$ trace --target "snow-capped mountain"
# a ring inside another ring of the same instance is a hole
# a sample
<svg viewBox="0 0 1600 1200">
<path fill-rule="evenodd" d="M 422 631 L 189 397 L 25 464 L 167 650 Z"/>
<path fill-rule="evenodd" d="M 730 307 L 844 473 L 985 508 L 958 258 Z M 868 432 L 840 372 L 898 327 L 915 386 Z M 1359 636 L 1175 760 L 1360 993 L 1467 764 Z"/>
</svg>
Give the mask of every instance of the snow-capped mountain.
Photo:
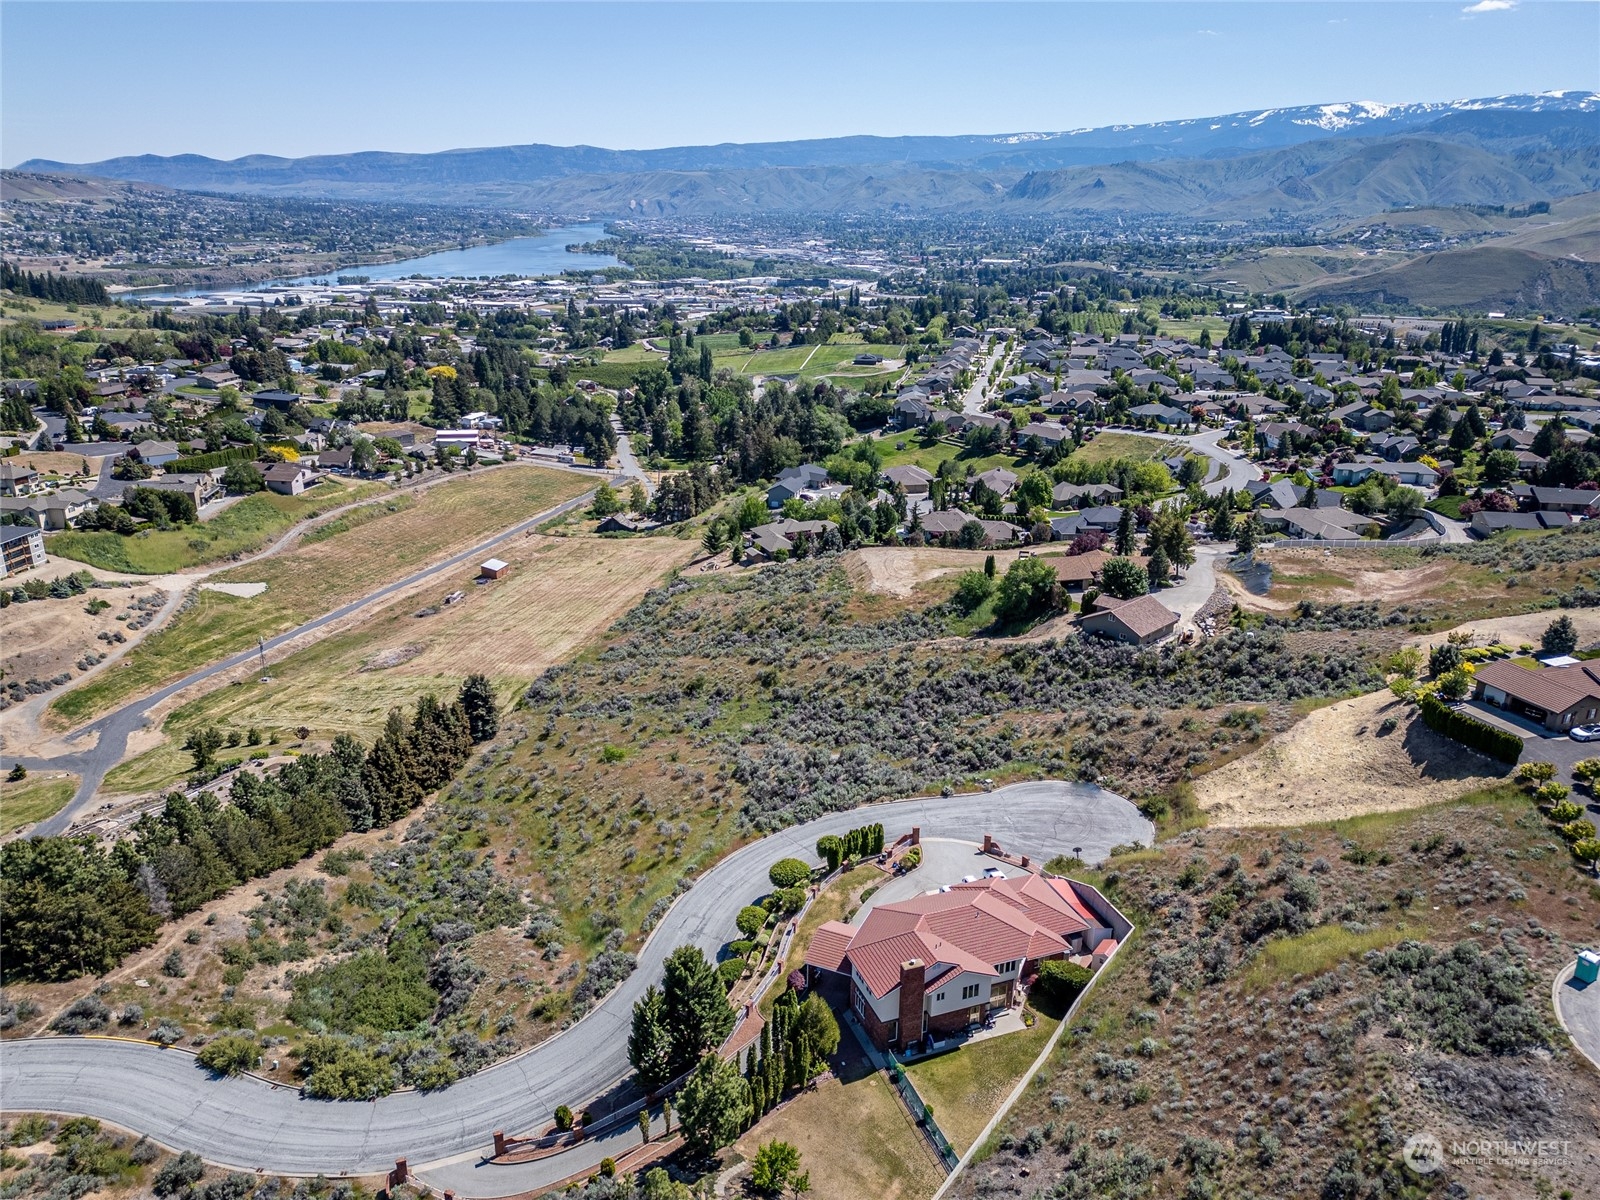
<svg viewBox="0 0 1600 1200">
<path fill-rule="evenodd" d="M 860 137 L 620 151 L 586 146 L 528 145 L 415 154 L 374 151 L 293 159 L 258 154 L 225 162 L 196 155 L 127 157 L 84 165 L 32 159 L 18 169 L 145 181 L 179 188 L 379 200 L 478 201 L 477 189 L 486 184 L 525 186 L 578 176 L 621 178 L 649 174 L 832 168 L 921 169 L 1017 177 L 1025 172 L 1119 163 L 1228 158 L 1333 138 L 1427 137 L 1498 153 L 1600 144 L 1600 94 L 1589 91 L 1553 92 L 1409 104 L 1353 101 L 1239 112 L 1218 116 L 1060 131 L 929 137 Z"/>
</svg>

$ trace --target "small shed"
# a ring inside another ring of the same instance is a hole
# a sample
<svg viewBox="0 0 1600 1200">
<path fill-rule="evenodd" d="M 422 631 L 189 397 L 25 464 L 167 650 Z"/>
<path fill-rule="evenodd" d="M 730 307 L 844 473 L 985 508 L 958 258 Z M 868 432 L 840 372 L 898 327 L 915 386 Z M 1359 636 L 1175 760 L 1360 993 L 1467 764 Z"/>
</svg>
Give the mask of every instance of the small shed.
<svg viewBox="0 0 1600 1200">
<path fill-rule="evenodd" d="M 479 580 L 497 580 L 505 576 L 509 571 L 509 564 L 497 558 L 492 558 L 480 564 Z"/>
</svg>

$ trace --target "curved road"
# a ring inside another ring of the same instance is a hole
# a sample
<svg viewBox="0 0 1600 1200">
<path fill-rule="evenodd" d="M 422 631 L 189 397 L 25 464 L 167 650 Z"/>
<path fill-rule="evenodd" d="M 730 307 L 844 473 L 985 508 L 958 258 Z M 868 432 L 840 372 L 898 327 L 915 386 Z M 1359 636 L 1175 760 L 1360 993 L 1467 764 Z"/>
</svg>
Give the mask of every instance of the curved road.
<svg viewBox="0 0 1600 1200">
<path fill-rule="evenodd" d="M 152 693 L 143 696 L 70 733 L 63 740 L 72 744 L 97 733 L 95 744 L 85 749 L 49 759 L 6 756 L 0 763 L 5 770 L 18 763 L 31 770 L 43 769 L 68 771 L 80 776 L 80 786 L 71 802 L 35 828 L 34 836 L 53 836 L 67 831 L 76 815 L 92 801 L 104 776 L 123 759 L 128 737 L 146 723 L 146 711 L 180 691 L 258 657 L 259 649 L 252 648 L 200 669 Z M 593 491 L 547 510 L 442 561 L 374 591 L 335 610 L 266 641 L 266 650 L 274 649 L 386 599 L 437 574 L 451 570 L 507 540 L 591 501 Z"/>
<path fill-rule="evenodd" d="M 521 1133 L 546 1124 L 558 1104 L 577 1105 L 627 1076 L 626 1044 L 633 1002 L 658 979 L 665 956 L 687 942 L 713 955 L 728 938 L 736 911 L 771 890 L 765 872 L 775 859 L 791 854 L 815 863 L 814 841 L 870 821 L 882 821 L 892 837 L 917 825 L 925 836 L 978 842 L 988 832 L 1009 849 L 1044 859 L 1076 850 L 1090 862 L 1104 857 L 1113 845 L 1150 841 L 1154 830 L 1129 802 L 1091 785 L 1040 782 L 1009 785 L 990 793 L 904 800 L 833 814 L 744 846 L 713 867 L 670 910 L 639 954 L 639 968 L 582 1021 L 540 1045 L 441 1092 L 396 1094 L 371 1103 L 304 1100 L 293 1087 L 275 1087 L 255 1078 L 211 1079 L 192 1058 L 145 1043 L 65 1038 L 36 1038 L 3 1043 L 0 1108 L 8 1112 L 38 1110 L 91 1115 L 137 1131 L 173 1149 L 192 1150 L 218 1165 L 291 1174 L 375 1174 L 403 1156 L 434 1185 L 471 1198 L 515 1194 L 587 1169 L 639 1136 L 633 1127 L 559 1156 L 521 1165 L 484 1164 L 494 1129 Z"/>
</svg>

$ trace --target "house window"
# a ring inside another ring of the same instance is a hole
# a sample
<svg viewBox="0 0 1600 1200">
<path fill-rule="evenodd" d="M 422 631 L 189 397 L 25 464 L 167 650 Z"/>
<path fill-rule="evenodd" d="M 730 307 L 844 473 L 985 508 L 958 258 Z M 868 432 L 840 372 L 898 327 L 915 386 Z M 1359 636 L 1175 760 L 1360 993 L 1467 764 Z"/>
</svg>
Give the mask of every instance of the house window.
<svg viewBox="0 0 1600 1200">
<path fill-rule="evenodd" d="M 963 986 L 962 999 L 965 1000 L 973 999 L 978 996 L 980 988 L 978 984 L 972 984 Z"/>
<path fill-rule="evenodd" d="M 941 1002 L 945 1000 L 945 991 L 939 991 L 935 997 L 935 1002 Z"/>
</svg>

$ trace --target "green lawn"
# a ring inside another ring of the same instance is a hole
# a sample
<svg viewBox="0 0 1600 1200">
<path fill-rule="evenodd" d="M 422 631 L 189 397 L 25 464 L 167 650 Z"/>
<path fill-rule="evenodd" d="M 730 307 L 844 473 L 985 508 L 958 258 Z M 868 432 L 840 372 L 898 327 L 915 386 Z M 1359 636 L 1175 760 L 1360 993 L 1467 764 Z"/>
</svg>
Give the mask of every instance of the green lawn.
<svg viewBox="0 0 1600 1200">
<path fill-rule="evenodd" d="M 61 809 L 71 798 L 77 788 L 77 779 L 73 776 L 61 776 L 52 778 L 42 778 L 13 783 L 0 784 L 0 833 L 9 834 L 45 819 Z"/>
<path fill-rule="evenodd" d="M 1034 1028 L 970 1044 L 948 1054 L 906 1067 L 906 1071 L 920 1096 L 933 1110 L 935 1120 L 957 1151 L 963 1154 L 976 1140 L 1006 1097 L 1038 1056 L 1057 1026 L 1059 1021 L 1037 1013 Z"/>
<path fill-rule="evenodd" d="M 976 455 L 961 446 L 942 441 L 926 446 L 915 432 L 891 434 L 878 439 L 877 445 L 885 467 L 901 465 L 918 465 L 931 472 L 936 472 L 940 463 L 954 460 L 964 475 L 967 466 L 971 465 L 980 473 L 995 467 L 1004 467 L 1022 475 L 1028 468 L 1027 461 L 1007 453 Z M 896 443 L 904 441 L 906 449 L 896 450 Z"/>
<path fill-rule="evenodd" d="M 266 492 L 240 500 L 209 521 L 168 531 L 146 531 L 129 537 L 107 532 L 62 532 L 46 540 L 48 553 L 107 570 L 154 575 L 173 573 L 235 555 L 252 553 L 262 548 L 294 524 L 347 503 L 388 492 L 387 484 L 375 483 L 350 485 L 330 478 L 301 496 L 292 497 Z"/>
<path fill-rule="evenodd" d="M 1428 502 L 1425 506 L 1428 510 L 1454 520 L 1462 520 L 1461 505 L 1467 497 L 1461 496 L 1440 496 Z"/>
<path fill-rule="evenodd" d="M 1102 432 L 1072 453 L 1068 462 L 1086 465 L 1096 465 L 1122 458 L 1145 460 L 1161 459 L 1186 450 L 1183 446 L 1173 444 L 1160 435 L 1145 436 L 1116 432 Z"/>
</svg>

